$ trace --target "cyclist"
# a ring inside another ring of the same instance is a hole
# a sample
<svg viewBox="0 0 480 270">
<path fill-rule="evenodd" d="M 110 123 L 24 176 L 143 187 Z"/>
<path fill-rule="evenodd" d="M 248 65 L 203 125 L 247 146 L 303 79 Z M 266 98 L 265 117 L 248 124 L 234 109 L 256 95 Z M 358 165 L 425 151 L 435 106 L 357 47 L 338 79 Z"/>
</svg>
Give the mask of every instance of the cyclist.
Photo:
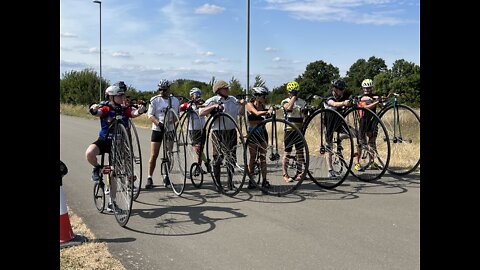
<svg viewBox="0 0 480 270">
<path fill-rule="evenodd" d="M 253 174 L 255 160 L 258 152 L 259 156 L 262 179 L 262 186 L 269 188 L 270 184 L 266 179 L 267 170 L 266 172 L 266 159 L 268 136 L 267 130 L 264 127 L 256 129 L 248 146 L 250 157 L 248 168 L 250 174 Z M 254 87 L 252 90 L 254 96 L 246 105 L 248 124 L 248 134 L 252 133 L 254 128 L 267 117 L 272 114 L 273 108 L 266 110 L 266 97 L 269 91 L 262 87 Z M 248 188 L 251 189 L 255 187 L 249 180 Z"/>
<path fill-rule="evenodd" d="M 205 101 L 201 97 L 202 93 L 200 89 L 194 86 L 189 92 L 191 101 L 190 104 L 190 108 L 196 112 L 188 115 L 190 116 L 188 126 L 189 136 L 194 148 L 194 149 L 197 154 L 198 160 L 199 162 L 201 157 L 205 162 L 206 159 L 203 153 L 200 153 L 200 145 L 202 142 L 205 135 L 202 132 L 206 122 L 205 116 L 199 116 L 199 108 L 203 105 Z M 190 103 L 186 102 L 180 106 L 180 110 L 184 111 L 188 109 L 189 104 Z"/>
<path fill-rule="evenodd" d="M 166 109 L 169 105 L 169 98 L 171 101 L 171 107 L 175 109 L 178 114 L 179 112 L 179 100 L 175 97 L 170 97 L 170 90 L 171 82 L 166 79 L 161 79 L 157 86 L 159 94 L 150 98 L 150 105 L 147 114 L 152 123 L 152 127 L 150 151 L 150 157 L 149 161 L 147 182 L 144 189 L 149 189 L 153 188 L 153 181 L 152 176 L 156 166 L 156 161 L 158 157 L 160 148 L 165 130 L 165 125 L 164 121 Z M 168 143 L 166 148 L 173 147 L 173 143 Z M 164 184 L 165 188 L 170 184 L 168 180 Z M 170 125 L 174 123 L 166 123 Z"/>
<path fill-rule="evenodd" d="M 303 111 L 306 105 L 306 101 L 297 97 L 300 90 L 299 84 L 295 81 L 292 81 L 287 84 L 288 97 L 280 102 L 282 107 L 283 107 L 285 119 L 293 124 L 301 130 L 302 128 L 304 117 Z M 290 156 L 293 146 L 291 145 L 291 141 L 294 136 L 289 136 L 293 131 L 292 127 L 286 126 L 285 138 L 285 153 L 282 162 L 283 174 L 283 178 L 286 183 L 300 180 L 303 176 L 305 172 L 298 171 L 296 177 L 290 177 L 287 172 L 287 168 L 288 156 Z M 302 140 L 301 142 L 295 143 L 297 161 L 301 166 L 304 162 L 304 155 L 303 151 L 304 147 Z"/>
<path fill-rule="evenodd" d="M 373 95 L 372 92 L 374 84 L 372 79 L 364 79 L 361 84 L 363 90 L 363 94 L 359 96 L 359 106 L 367 108 L 371 110 L 376 114 L 376 109 L 377 105 L 381 105 L 378 95 Z M 373 129 L 373 115 L 369 114 L 360 116 L 360 141 L 362 142 L 366 141 L 368 136 L 368 144 L 371 148 L 375 146 L 376 134 Z M 353 170 L 359 171 L 363 171 L 359 161 L 361 154 L 359 148 L 359 152 L 356 156 L 356 163 Z M 374 169 L 378 169 L 379 167 L 375 162 L 370 165 L 370 168 Z"/>
<path fill-rule="evenodd" d="M 89 145 L 86 151 L 86 159 L 94 167 L 92 173 L 91 181 L 98 181 L 100 178 L 100 173 L 101 165 L 98 164 L 97 155 L 105 153 L 110 153 L 111 147 L 111 141 L 113 134 L 113 130 L 108 134 L 106 134 L 109 126 L 116 114 L 116 109 L 120 109 L 122 117 L 121 123 L 128 129 L 129 127 L 128 122 L 128 118 L 134 118 L 146 112 L 146 106 L 141 105 L 136 109 L 126 106 L 126 96 L 125 98 L 126 87 L 122 82 L 118 82 L 113 85 L 106 88 L 105 92 L 105 96 L 109 101 L 102 101 L 101 104 L 91 104 L 89 111 L 91 114 L 100 118 L 100 123 L 101 127 L 98 138 L 96 141 Z"/>
<path fill-rule="evenodd" d="M 245 108 L 245 103 L 243 99 L 239 100 L 233 96 L 229 96 L 229 86 L 224 80 L 219 80 L 214 83 L 213 88 L 214 96 L 206 100 L 204 104 L 204 107 L 199 109 L 199 115 L 204 116 L 216 113 L 219 109 L 223 108 L 224 113 L 229 115 L 236 121 L 238 115 L 243 115 Z M 220 118 L 217 118 L 212 124 L 212 130 L 216 138 L 222 137 L 225 138 L 231 138 L 227 142 L 226 148 L 233 149 L 230 153 L 236 161 L 236 156 L 237 134 L 234 123 L 229 122 L 223 123 L 226 125 L 220 125 Z M 213 167 L 215 178 L 219 180 L 220 170 L 220 163 L 218 157 L 218 149 L 213 146 L 213 157 L 215 162 Z"/>
<path fill-rule="evenodd" d="M 350 106 L 349 95 L 346 90 L 347 84 L 342 80 L 338 79 L 331 82 L 332 90 L 332 95 L 326 98 L 324 104 L 325 108 L 331 109 L 336 111 L 343 115 L 346 110 L 346 106 Z M 338 123 L 337 116 L 332 114 L 332 119 L 326 119 L 326 135 L 327 147 L 332 151 L 333 143 L 333 132 L 338 130 L 340 127 L 334 123 Z M 331 156 L 331 152 L 327 150 L 327 161 L 326 159 L 328 169 L 329 177 L 335 178 L 337 176 L 332 167 Z"/>
</svg>

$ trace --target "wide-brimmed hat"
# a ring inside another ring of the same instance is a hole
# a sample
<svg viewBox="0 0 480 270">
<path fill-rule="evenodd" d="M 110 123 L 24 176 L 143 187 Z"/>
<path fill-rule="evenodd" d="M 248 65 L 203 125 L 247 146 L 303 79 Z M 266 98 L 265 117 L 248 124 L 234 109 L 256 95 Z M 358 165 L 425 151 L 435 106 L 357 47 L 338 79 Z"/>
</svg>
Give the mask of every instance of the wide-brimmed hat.
<svg viewBox="0 0 480 270">
<path fill-rule="evenodd" d="M 228 88 L 229 87 L 228 83 L 224 82 L 226 81 L 220 80 L 218 81 L 216 81 L 213 86 L 213 92 L 215 93 L 220 89 L 224 88 Z"/>
</svg>

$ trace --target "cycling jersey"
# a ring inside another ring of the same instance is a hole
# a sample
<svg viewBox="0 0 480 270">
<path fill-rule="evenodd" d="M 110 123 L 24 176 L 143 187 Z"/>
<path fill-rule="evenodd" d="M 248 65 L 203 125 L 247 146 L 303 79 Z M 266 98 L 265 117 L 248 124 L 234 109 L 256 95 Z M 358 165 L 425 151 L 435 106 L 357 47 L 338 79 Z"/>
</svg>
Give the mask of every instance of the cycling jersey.
<svg viewBox="0 0 480 270">
<path fill-rule="evenodd" d="M 207 107 L 214 104 L 222 104 L 224 108 L 224 112 L 232 117 L 236 123 L 237 117 L 240 113 L 241 106 L 238 101 L 234 96 L 229 96 L 225 98 L 219 95 L 216 95 L 206 100 L 204 104 L 206 108 Z M 223 122 L 220 128 L 220 118 L 217 118 L 212 124 L 212 130 L 228 130 L 235 129 L 235 124 L 230 121 Z"/>
<path fill-rule="evenodd" d="M 206 122 L 205 116 L 199 116 L 199 108 L 197 104 L 192 102 L 191 107 L 196 113 L 191 113 L 189 114 L 189 118 L 188 129 L 191 130 L 202 130 Z"/>
<path fill-rule="evenodd" d="M 328 105 L 328 101 L 331 100 L 335 101 L 336 102 L 341 102 L 347 100 L 348 100 L 349 96 L 345 94 L 343 96 L 339 97 L 334 96 L 334 95 L 327 97 L 325 101 L 324 102 L 324 107 L 330 109 L 334 110 L 342 114 L 346 111 L 347 107 L 344 106 L 340 107 L 336 107 Z"/>
<path fill-rule="evenodd" d="M 265 116 L 256 115 L 252 113 L 248 112 L 248 113 L 247 117 L 248 121 L 263 121 L 265 118 Z M 257 109 L 254 103 L 252 102 L 251 101 L 252 106 L 258 111 L 260 112 L 265 111 L 269 111 L 265 108 L 261 110 Z"/>
<path fill-rule="evenodd" d="M 114 119 L 116 114 L 114 105 L 108 102 L 102 107 L 98 109 L 101 111 L 100 117 L 101 129 L 99 133 L 99 137 L 103 139 L 112 139 L 113 133 L 113 128 L 107 137 L 107 131 L 110 124 Z M 132 118 L 132 107 L 121 107 L 121 109 L 119 112 L 122 117 L 120 121 L 128 130 L 129 127 L 128 118 Z"/>
<path fill-rule="evenodd" d="M 290 98 L 285 98 L 287 99 L 282 100 L 280 105 L 281 105 L 284 111 L 284 116 L 287 121 L 291 122 L 301 130 L 303 124 L 304 116 L 302 111 L 306 105 L 306 103 L 303 99 L 299 98 L 296 99 L 293 106 L 290 110 L 285 110 L 284 105 L 285 104 L 287 104 L 290 100 Z M 286 129 L 292 129 L 291 126 L 286 126 Z"/>
<path fill-rule="evenodd" d="M 164 123 L 165 111 L 168 106 L 169 100 L 169 98 L 164 98 L 159 95 L 155 96 L 150 99 L 150 105 L 147 113 L 148 117 L 155 116 L 162 124 Z M 172 96 L 171 99 L 171 103 L 172 109 L 176 111 L 177 115 L 179 114 L 179 101 L 177 98 Z M 161 131 L 161 129 L 159 126 L 152 122 L 152 130 Z"/>
</svg>

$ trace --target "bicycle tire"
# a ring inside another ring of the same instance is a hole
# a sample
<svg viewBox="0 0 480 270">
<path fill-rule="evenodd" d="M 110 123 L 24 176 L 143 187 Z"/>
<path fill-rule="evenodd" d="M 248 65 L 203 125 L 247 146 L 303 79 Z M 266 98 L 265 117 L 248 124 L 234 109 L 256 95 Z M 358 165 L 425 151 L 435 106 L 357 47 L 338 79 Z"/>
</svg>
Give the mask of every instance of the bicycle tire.
<svg viewBox="0 0 480 270">
<path fill-rule="evenodd" d="M 370 109 L 362 107 L 353 107 L 344 112 L 344 117 L 348 124 L 353 130 L 355 165 L 350 171 L 353 176 L 362 181 L 369 182 L 381 178 L 387 170 L 390 158 L 390 141 L 388 136 L 388 132 L 380 118 Z M 371 137 L 368 137 L 362 129 L 362 123 L 363 125 L 363 129 L 368 128 L 371 132 Z M 369 145 L 366 141 L 372 138 L 375 138 L 374 143 Z M 368 122 L 361 123 L 361 119 L 366 120 L 367 118 Z"/>
<path fill-rule="evenodd" d="M 203 174 L 202 177 L 202 183 L 198 183 L 198 175 L 192 175 L 192 170 L 193 164 L 198 164 L 199 168 L 201 168 L 201 158 L 203 154 L 202 146 L 203 140 L 203 127 L 195 126 L 195 119 L 199 118 L 198 114 L 194 110 L 190 110 L 185 113 L 181 119 L 181 129 L 185 137 L 184 143 L 185 145 L 185 167 L 189 169 L 188 171 L 188 176 L 195 188 L 200 188 L 203 182 Z"/>
<path fill-rule="evenodd" d="M 266 157 L 267 180 L 270 182 L 268 188 L 260 182 L 261 169 L 255 182 L 255 175 L 248 172 L 247 173 L 251 182 L 265 194 L 277 196 L 283 196 L 291 193 L 297 189 L 303 182 L 307 174 L 302 172 L 308 172 L 309 164 L 309 152 L 307 143 L 300 129 L 292 123 L 284 119 L 274 118 L 270 118 L 258 123 L 247 136 L 246 149 L 252 144 L 260 148 L 266 145 L 265 153 Z M 287 174 L 295 179 L 299 176 L 300 178 L 290 183 L 283 180 L 283 170 L 286 170 Z M 266 138 L 258 135 L 265 130 L 268 132 L 268 141 L 259 141 Z M 292 154 L 295 147 L 295 154 L 286 155 L 285 147 L 292 147 Z M 303 154 L 303 163 L 297 162 L 297 158 Z M 246 159 L 250 161 L 250 155 L 247 150 L 245 154 Z M 273 158 L 273 153 L 278 154 L 279 158 Z M 285 168 L 283 168 L 283 159 L 286 159 Z M 275 145 L 275 141 L 282 143 Z M 284 146 L 286 141 L 289 146 Z M 255 162 L 260 162 L 256 159 Z M 271 152 L 269 156 L 269 149 Z M 299 149 L 296 148 L 298 145 Z"/>
<path fill-rule="evenodd" d="M 185 137 L 181 128 L 178 116 L 174 109 L 171 108 L 166 111 L 164 121 L 164 137 L 162 141 L 163 145 L 163 150 L 166 151 L 166 155 L 168 160 L 166 164 L 167 166 L 166 174 L 172 190 L 177 196 L 181 196 L 185 188 L 186 178 L 186 168 Z"/>
<path fill-rule="evenodd" d="M 127 131 L 124 125 L 119 120 L 118 119 L 114 129 L 114 134 L 112 140 L 112 167 L 110 186 L 110 193 L 113 203 L 113 212 L 118 223 L 122 228 L 127 224 L 130 217 L 133 200 L 133 180 L 134 176 L 133 167 L 133 152 Z"/>
<path fill-rule="evenodd" d="M 389 138 L 391 143 L 391 156 L 389 166 L 387 167 L 387 171 L 392 174 L 399 175 L 406 175 L 416 170 L 420 164 L 420 117 L 411 107 L 401 104 L 389 106 L 380 111 L 379 116 L 383 122 L 388 131 Z M 398 116 L 398 122 L 394 120 L 394 116 Z M 395 106 L 397 110 L 395 113 Z"/>
<path fill-rule="evenodd" d="M 192 183 L 196 188 L 201 188 L 202 185 L 204 180 L 204 176 L 202 171 L 201 166 L 199 163 L 194 162 L 190 167 L 189 176 Z"/>
<path fill-rule="evenodd" d="M 97 210 L 102 214 L 105 208 L 105 193 L 104 186 L 103 182 L 97 182 L 99 183 L 95 183 L 93 187 L 93 193 L 94 203 Z"/>
<path fill-rule="evenodd" d="M 138 135 L 137 130 L 133 122 L 129 118 L 130 128 L 130 134 L 134 134 L 131 136 L 131 140 L 132 148 L 134 156 L 134 176 L 135 174 L 134 181 L 134 185 L 133 200 L 136 200 L 140 194 L 143 176 L 142 156 L 141 152 L 140 141 Z"/>
<path fill-rule="evenodd" d="M 311 114 L 306 120 L 302 130 L 310 150 L 310 161 L 308 174 L 310 179 L 319 186 L 326 189 L 332 189 L 339 186 L 344 182 L 348 175 L 352 166 L 353 160 L 353 141 L 351 132 L 343 116 L 338 112 L 334 110 L 326 108 L 320 108 Z M 331 165 L 335 176 L 330 177 L 328 167 L 328 159 L 330 154 L 331 160 Z M 328 146 L 327 140 L 327 136 L 332 136 L 331 146 Z M 327 122 L 331 122 L 329 124 L 327 129 Z"/>
<path fill-rule="evenodd" d="M 218 191 L 223 194 L 232 197 L 236 195 L 240 192 L 245 181 L 246 176 L 245 167 L 246 161 L 244 153 L 245 149 L 245 143 L 242 133 L 234 119 L 228 114 L 221 112 L 217 112 L 211 119 L 207 121 L 207 128 L 205 149 L 207 157 L 207 162 L 211 167 L 210 173 L 213 181 Z M 219 125 L 219 130 L 213 130 L 215 124 Z M 226 179 L 222 179 L 221 176 L 227 174 Z M 231 127 L 235 127 L 227 131 L 226 127 Z M 213 153 L 215 151 L 218 153 L 215 157 Z"/>
</svg>

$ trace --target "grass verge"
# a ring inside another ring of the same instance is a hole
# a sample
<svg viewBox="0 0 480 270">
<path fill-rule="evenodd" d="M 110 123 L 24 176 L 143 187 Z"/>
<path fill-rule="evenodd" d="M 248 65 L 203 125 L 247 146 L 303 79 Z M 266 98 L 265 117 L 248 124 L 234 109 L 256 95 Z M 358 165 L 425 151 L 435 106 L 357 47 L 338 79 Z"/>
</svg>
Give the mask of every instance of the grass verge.
<svg viewBox="0 0 480 270">
<path fill-rule="evenodd" d="M 78 245 L 60 249 L 60 269 L 65 270 L 75 270 L 79 269 L 86 270 L 84 269 L 93 270 L 125 270 L 126 268 L 116 259 L 109 253 L 106 243 L 97 242 L 95 236 L 83 222 L 81 218 L 76 215 L 68 208 L 69 217 L 73 232 L 84 236 L 88 238 L 88 242 Z"/>
</svg>

